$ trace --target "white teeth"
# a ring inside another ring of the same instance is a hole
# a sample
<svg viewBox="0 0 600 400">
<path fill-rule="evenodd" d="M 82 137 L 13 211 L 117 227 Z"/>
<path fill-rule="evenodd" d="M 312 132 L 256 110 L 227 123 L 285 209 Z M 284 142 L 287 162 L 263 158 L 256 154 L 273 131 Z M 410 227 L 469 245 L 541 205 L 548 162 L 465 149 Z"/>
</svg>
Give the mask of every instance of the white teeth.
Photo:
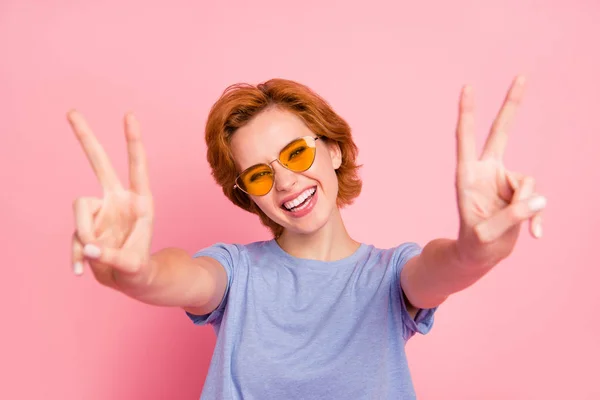
<svg viewBox="0 0 600 400">
<path fill-rule="evenodd" d="M 313 186 L 313 188 L 308 189 L 303 192 L 297 197 L 295 199 L 288 202 L 284 203 L 284 207 L 289 210 L 294 209 L 292 208 L 296 207 L 303 202 L 309 197 L 313 195 L 316 190 Z"/>
</svg>

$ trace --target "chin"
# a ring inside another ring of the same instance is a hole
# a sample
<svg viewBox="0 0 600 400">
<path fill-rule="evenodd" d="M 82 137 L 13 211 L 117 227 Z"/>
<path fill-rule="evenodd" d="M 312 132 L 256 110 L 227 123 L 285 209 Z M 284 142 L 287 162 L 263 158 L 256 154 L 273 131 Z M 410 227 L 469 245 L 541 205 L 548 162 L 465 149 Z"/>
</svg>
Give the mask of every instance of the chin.
<svg viewBox="0 0 600 400">
<path fill-rule="evenodd" d="M 292 225 L 288 224 L 287 226 L 283 225 L 285 231 L 298 235 L 310 235 L 320 231 L 323 227 L 327 225 L 327 220 L 323 221 L 313 221 L 309 224 L 300 224 Z"/>
<path fill-rule="evenodd" d="M 300 218 L 288 218 L 290 217 L 279 218 L 278 223 L 283 227 L 285 231 L 289 231 L 291 233 L 302 235 L 309 235 L 317 232 L 326 226 L 327 226 L 331 219 L 332 211 L 332 207 L 335 207 L 335 204 L 331 205 L 324 201 L 325 199 L 321 198 L 321 203 L 308 214 Z"/>
</svg>

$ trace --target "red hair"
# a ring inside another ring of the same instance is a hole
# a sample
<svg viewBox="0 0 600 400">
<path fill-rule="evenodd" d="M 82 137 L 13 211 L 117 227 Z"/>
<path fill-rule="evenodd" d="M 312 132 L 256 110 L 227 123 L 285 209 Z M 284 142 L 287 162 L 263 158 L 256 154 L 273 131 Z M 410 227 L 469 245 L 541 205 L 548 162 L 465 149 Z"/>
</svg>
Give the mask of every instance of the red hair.
<svg viewBox="0 0 600 400">
<path fill-rule="evenodd" d="M 205 138 L 207 146 L 207 159 L 212 170 L 212 176 L 222 188 L 225 195 L 236 205 L 245 210 L 259 215 L 262 223 L 269 228 L 275 237 L 280 236 L 284 228 L 273 221 L 244 193 L 234 188 L 235 179 L 239 172 L 234 163 L 229 144 L 233 134 L 258 114 L 270 107 L 277 107 L 293 113 L 302 119 L 309 129 L 326 141 L 333 141 L 339 145 L 342 156 L 341 166 L 336 170 L 338 185 L 337 207 L 343 207 L 350 204 L 361 192 L 362 182 L 358 176 L 359 167 L 356 163 L 358 149 L 352 138 L 350 127 L 346 121 L 336 114 L 328 103 L 308 87 L 290 80 L 280 79 L 273 79 L 255 86 L 243 83 L 229 86 L 211 109 L 207 119 Z"/>
</svg>

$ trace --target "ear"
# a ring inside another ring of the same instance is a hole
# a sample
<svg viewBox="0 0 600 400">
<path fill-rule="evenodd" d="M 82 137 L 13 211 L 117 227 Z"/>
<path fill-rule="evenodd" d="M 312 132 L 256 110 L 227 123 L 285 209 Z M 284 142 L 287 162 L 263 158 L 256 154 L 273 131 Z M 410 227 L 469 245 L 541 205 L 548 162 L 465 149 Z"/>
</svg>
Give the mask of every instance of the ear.
<svg viewBox="0 0 600 400">
<path fill-rule="evenodd" d="M 339 169 L 341 165 L 342 161 L 342 153 L 338 143 L 335 141 L 328 141 L 326 142 L 328 149 L 331 158 L 332 164 L 335 170 Z"/>
</svg>

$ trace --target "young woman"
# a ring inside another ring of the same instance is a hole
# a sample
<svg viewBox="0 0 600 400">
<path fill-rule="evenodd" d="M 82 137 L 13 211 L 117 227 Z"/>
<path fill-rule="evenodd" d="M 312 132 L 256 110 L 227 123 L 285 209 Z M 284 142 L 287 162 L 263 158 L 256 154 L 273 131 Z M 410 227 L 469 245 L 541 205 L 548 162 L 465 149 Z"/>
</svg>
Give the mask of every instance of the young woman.
<svg viewBox="0 0 600 400">
<path fill-rule="evenodd" d="M 104 198 L 79 198 L 74 202 L 76 229 L 73 239 L 74 272 L 80 275 L 86 262 L 98 281 L 144 303 L 182 308 L 195 324 L 212 324 L 218 338 L 201 398 L 212 399 L 415 399 L 404 349 L 407 340 L 417 332 L 424 334 L 432 327 L 434 311 L 450 295 L 471 285 L 512 252 L 522 222 L 529 220 L 532 236 L 541 237 L 541 211 L 545 206 L 545 198 L 535 193 L 534 179 L 507 171 L 502 162 L 509 127 L 524 91 L 523 77 L 516 77 L 488 137 L 481 157 L 476 156 L 472 91 L 467 85 L 461 93 L 457 129 L 456 195 L 461 224 L 456 239 L 435 239 L 422 247 L 414 243 L 403 243 L 387 250 L 354 241 L 344 225 L 339 208 L 349 204 L 362 191 L 355 161 L 357 150 L 346 122 L 320 97 L 304 85 L 278 78 L 256 86 L 242 84 L 229 87 L 211 110 L 206 127 L 208 158 L 214 177 L 233 204 L 258 215 L 273 234 L 272 240 L 243 244 L 218 243 L 191 255 L 174 247 L 150 254 L 154 208 L 139 125 L 130 113 L 124 119 L 130 164 L 130 187 L 124 187 L 82 115 L 72 110 L 67 116 L 104 190 Z"/>
</svg>

